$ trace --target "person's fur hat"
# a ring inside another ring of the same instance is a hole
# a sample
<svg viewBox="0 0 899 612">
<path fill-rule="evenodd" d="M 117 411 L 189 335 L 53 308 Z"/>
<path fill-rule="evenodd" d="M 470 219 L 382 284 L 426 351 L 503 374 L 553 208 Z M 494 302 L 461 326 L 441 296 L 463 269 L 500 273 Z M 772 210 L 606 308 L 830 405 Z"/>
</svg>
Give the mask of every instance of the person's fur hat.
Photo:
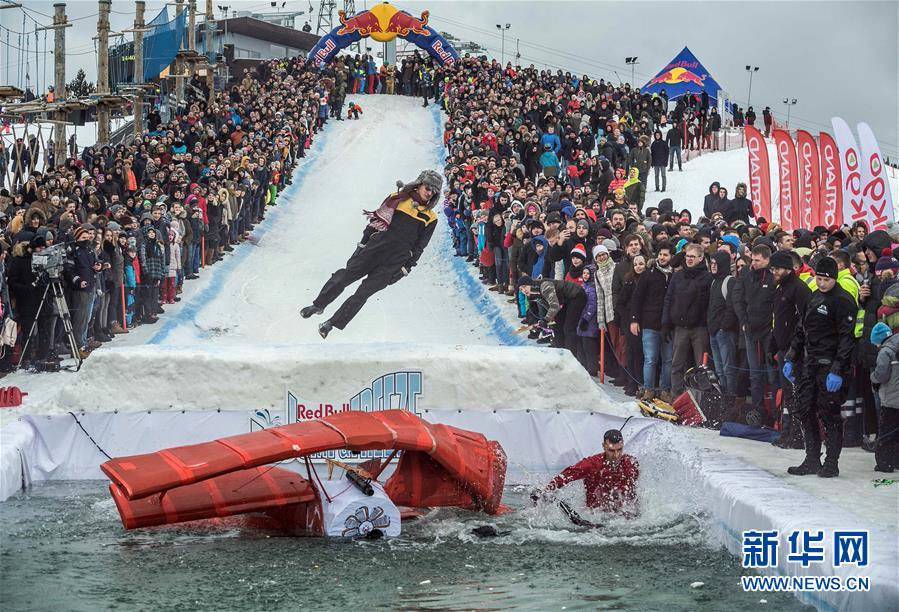
<svg viewBox="0 0 899 612">
<path fill-rule="evenodd" d="M 428 208 L 433 208 L 437 203 L 441 195 L 443 180 L 439 173 L 433 170 L 423 170 L 415 180 L 409 183 L 404 184 L 400 181 L 397 181 L 397 187 L 410 193 L 414 189 L 423 184 L 431 188 L 434 194 L 428 204 Z"/>
</svg>

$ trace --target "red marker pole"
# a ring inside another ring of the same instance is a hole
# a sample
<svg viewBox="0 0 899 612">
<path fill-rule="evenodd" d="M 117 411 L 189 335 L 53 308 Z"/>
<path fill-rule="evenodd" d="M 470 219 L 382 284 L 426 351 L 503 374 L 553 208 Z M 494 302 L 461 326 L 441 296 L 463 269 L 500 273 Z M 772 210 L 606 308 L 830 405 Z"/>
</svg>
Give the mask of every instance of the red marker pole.
<svg viewBox="0 0 899 612">
<path fill-rule="evenodd" d="M 205 268 L 205 236 L 201 236 L 201 268 Z"/>
<path fill-rule="evenodd" d="M 126 310 L 127 306 L 125 294 L 125 289 L 124 284 L 121 287 L 122 318 L 122 325 L 123 329 L 127 330 L 127 325 Z"/>
<path fill-rule="evenodd" d="M 601 328 L 600 333 L 600 340 L 599 363 L 599 377 L 600 383 L 604 383 L 604 358 L 605 336 L 605 330 Z"/>
</svg>

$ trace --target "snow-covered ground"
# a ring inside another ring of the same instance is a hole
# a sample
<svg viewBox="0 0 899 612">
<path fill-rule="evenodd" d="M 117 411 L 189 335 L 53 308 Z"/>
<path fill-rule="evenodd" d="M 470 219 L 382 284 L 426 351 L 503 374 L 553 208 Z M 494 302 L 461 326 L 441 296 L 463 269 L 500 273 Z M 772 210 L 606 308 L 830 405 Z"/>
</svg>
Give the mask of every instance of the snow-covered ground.
<svg viewBox="0 0 899 612">
<path fill-rule="evenodd" d="M 314 391 L 327 395 L 329 372 L 336 381 L 359 376 L 358 363 L 365 360 L 367 369 L 396 367 L 406 349 L 410 368 L 416 359 L 446 370 L 430 401 L 452 403 L 463 397 L 466 408 L 472 407 L 481 388 L 485 407 L 493 407 L 505 392 L 517 408 L 592 409 L 636 415 L 635 402 L 614 391 L 575 380 L 570 357 L 535 355 L 536 348 L 495 348 L 502 345 L 531 343 L 511 334 L 517 323 L 512 306 L 477 283 L 476 269 L 453 257 L 444 219 L 413 274 L 373 297 L 345 331 L 336 330 L 323 342 L 315 329 L 322 317 L 300 320 L 297 309 L 310 302 L 331 272 L 347 260 L 364 226 L 361 208 L 375 208 L 397 179 L 413 180 L 420 169 L 440 165 L 439 129 L 436 111 L 422 109 L 416 99 L 365 95 L 359 101 L 365 112 L 361 120 L 330 123 L 296 173 L 294 182 L 256 230 L 253 240 L 237 247 L 224 261 L 203 271 L 201 279 L 187 284 L 180 303 L 168 306 L 158 325 L 142 327 L 95 352 L 79 374 L 15 374 L 4 378 L 4 385 L 17 385 L 30 394 L 21 410 L 4 412 L 4 422 L 19 414 L 66 410 L 176 408 L 197 403 L 196 396 L 216 388 L 211 379 L 222 379 L 220 404 L 251 405 L 252 389 L 235 390 L 251 375 L 272 374 L 267 393 L 292 376 L 305 377 Z M 895 486 L 873 489 L 872 455 L 851 449 L 845 452 L 839 480 L 787 477 L 784 468 L 797 460 L 797 451 L 782 451 L 765 444 L 717 437 L 715 432 L 671 427 L 701 449 L 738 457 L 797 487 L 896 533 L 899 492 Z M 717 179 L 730 186 L 746 178 L 746 150 L 704 156 L 687 164 L 683 173 L 672 172 L 667 193 L 677 205 L 700 206 L 709 183 Z M 540 362 L 548 368 L 544 377 L 533 374 Z M 179 384 L 171 393 L 154 394 L 159 388 Z M 469 361 L 463 369 L 456 361 L 463 352 Z M 469 387 L 464 393 L 449 392 L 454 385 Z M 648 202 L 656 202 L 659 196 L 650 190 Z M 558 386 L 556 405 L 549 397 Z M 507 355 L 520 350 L 520 359 Z"/>
</svg>

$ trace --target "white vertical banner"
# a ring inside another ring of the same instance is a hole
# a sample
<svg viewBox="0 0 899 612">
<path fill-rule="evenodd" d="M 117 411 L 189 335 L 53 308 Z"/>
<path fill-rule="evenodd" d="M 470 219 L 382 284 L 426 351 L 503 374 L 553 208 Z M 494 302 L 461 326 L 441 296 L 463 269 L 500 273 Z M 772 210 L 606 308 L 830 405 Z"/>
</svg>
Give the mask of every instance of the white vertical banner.
<svg viewBox="0 0 899 612">
<path fill-rule="evenodd" d="M 843 209 L 843 223 L 850 226 L 859 220 L 867 220 L 867 215 L 862 194 L 862 179 L 859 149 L 854 136 L 849 126 L 842 118 L 834 117 L 832 121 L 836 143 L 839 150 L 842 175 Z"/>
<path fill-rule="evenodd" d="M 889 184 L 879 147 L 873 132 L 867 123 L 863 122 L 857 125 L 860 148 L 861 184 L 862 195 L 868 223 L 871 231 L 885 228 L 886 222 L 894 220 L 894 213 Z"/>
</svg>

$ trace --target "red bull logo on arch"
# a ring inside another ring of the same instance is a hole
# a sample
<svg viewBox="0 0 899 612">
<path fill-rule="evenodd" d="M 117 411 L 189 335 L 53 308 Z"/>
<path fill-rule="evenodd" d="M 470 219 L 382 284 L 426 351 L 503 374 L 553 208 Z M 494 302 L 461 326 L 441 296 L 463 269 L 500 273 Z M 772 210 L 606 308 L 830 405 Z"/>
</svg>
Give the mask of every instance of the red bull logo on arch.
<svg viewBox="0 0 899 612">
<path fill-rule="evenodd" d="M 684 95 L 700 94 L 704 90 L 708 95 L 710 100 L 717 101 L 718 93 L 720 88 L 709 72 L 690 51 L 686 46 L 682 51 L 658 73 L 641 88 L 641 92 L 653 94 L 665 92 L 670 101 Z"/>
<path fill-rule="evenodd" d="M 327 62 L 342 49 L 362 38 L 369 37 L 379 42 L 388 42 L 399 37 L 415 44 L 427 52 L 442 64 L 452 63 L 459 59 L 459 54 L 446 39 L 428 25 L 429 11 L 422 11 L 418 17 L 384 2 L 373 6 L 369 9 L 348 16 L 343 10 L 338 12 L 340 25 L 321 38 L 316 46 L 310 51 L 309 58 L 319 64 Z"/>
</svg>

